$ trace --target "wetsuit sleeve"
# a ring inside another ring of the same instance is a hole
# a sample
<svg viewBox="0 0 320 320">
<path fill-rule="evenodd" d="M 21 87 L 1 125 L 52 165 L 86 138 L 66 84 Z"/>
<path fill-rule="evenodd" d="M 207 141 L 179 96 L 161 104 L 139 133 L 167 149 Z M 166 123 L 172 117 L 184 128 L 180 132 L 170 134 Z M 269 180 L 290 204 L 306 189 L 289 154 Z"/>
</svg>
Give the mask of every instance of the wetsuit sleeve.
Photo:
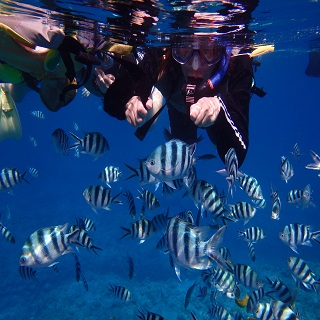
<svg viewBox="0 0 320 320">
<path fill-rule="evenodd" d="M 224 107 L 222 107 L 220 112 L 214 125 L 207 130 L 209 136 L 217 146 L 217 150 L 223 162 L 225 159 L 225 155 L 231 147 L 235 148 L 239 164 L 241 166 L 247 153 L 249 142 L 248 132 L 249 118 L 249 106 L 251 95 L 252 80 L 253 76 L 252 63 L 252 59 L 247 56 L 239 56 L 234 59 L 231 71 L 229 75 L 228 84 L 228 89 L 226 94 L 221 96 L 224 103 Z"/>
</svg>

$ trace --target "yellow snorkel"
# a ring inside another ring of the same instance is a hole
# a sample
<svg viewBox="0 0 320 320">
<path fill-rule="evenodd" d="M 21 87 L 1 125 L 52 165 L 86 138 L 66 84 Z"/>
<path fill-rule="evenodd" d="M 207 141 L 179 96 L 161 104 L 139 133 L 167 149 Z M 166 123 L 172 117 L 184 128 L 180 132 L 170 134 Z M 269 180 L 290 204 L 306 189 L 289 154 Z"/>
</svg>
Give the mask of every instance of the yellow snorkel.
<svg viewBox="0 0 320 320">
<path fill-rule="evenodd" d="M 19 139 L 22 137 L 22 133 L 21 124 L 18 112 L 13 99 L 10 92 L 4 87 L 0 85 L 0 141 L 8 138 L 12 138 Z"/>
</svg>

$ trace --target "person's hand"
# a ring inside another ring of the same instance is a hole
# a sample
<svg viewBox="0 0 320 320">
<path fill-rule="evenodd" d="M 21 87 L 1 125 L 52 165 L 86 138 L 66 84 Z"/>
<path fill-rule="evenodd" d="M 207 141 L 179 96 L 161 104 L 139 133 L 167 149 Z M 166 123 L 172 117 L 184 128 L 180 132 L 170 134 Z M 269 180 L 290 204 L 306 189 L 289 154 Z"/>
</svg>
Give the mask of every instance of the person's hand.
<svg viewBox="0 0 320 320">
<path fill-rule="evenodd" d="M 105 74 L 101 69 L 95 68 L 94 75 L 95 73 L 96 78 L 95 82 L 102 94 L 105 94 L 107 90 L 110 86 L 115 80 L 115 77 L 111 74 Z"/>
<path fill-rule="evenodd" d="M 126 109 L 125 113 L 127 121 L 132 125 L 132 126 L 137 127 L 141 126 L 144 122 L 145 119 L 148 114 L 148 111 L 152 109 L 153 105 L 153 103 L 152 99 L 148 98 L 146 105 L 144 106 L 141 101 L 140 97 L 136 96 L 133 96 L 128 102 L 126 105 Z"/>
<path fill-rule="evenodd" d="M 200 99 L 199 98 L 198 102 L 190 106 L 190 118 L 194 123 L 196 125 L 199 127 L 207 127 L 213 125 L 220 111 L 221 106 L 218 98 L 216 97 L 204 97 Z"/>
<path fill-rule="evenodd" d="M 82 98 L 88 98 L 90 95 L 91 94 L 89 90 L 85 88 L 82 88 Z"/>
</svg>

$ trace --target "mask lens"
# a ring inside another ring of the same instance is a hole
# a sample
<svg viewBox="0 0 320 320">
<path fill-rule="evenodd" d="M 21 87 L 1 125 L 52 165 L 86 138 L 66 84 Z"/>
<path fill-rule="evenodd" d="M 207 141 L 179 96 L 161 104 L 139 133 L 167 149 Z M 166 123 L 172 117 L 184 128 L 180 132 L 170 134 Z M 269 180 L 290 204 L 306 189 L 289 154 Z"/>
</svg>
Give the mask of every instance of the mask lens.
<svg viewBox="0 0 320 320">
<path fill-rule="evenodd" d="M 179 47 L 175 47 L 177 48 L 173 48 L 172 53 L 173 57 L 178 63 L 183 64 L 187 63 L 189 61 L 193 54 L 193 49 L 191 48 Z"/>
<path fill-rule="evenodd" d="M 216 46 L 209 48 L 205 48 L 201 50 L 204 62 L 209 66 L 213 65 L 219 61 L 220 61 L 221 57 L 222 57 L 223 51 L 222 47 L 218 46 Z"/>
</svg>

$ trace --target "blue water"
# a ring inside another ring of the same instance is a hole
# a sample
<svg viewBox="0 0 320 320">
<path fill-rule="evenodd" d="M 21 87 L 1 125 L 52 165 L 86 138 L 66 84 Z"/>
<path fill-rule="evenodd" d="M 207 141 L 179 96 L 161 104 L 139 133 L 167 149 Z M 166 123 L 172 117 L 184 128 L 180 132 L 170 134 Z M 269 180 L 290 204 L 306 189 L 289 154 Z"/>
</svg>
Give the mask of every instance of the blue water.
<svg viewBox="0 0 320 320">
<path fill-rule="evenodd" d="M 39 178 L 34 178 L 27 172 L 26 177 L 30 184 L 23 183 L 15 187 L 12 194 L 0 192 L 1 220 L 11 231 L 17 242 L 13 245 L 0 238 L 0 319 L 135 319 L 136 310 L 149 310 L 160 314 L 167 319 L 191 319 L 189 309 L 196 314 L 198 319 L 209 319 L 206 313 L 210 305 L 209 296 L 203 301 L 196 297 L 200 292 L 197 286 L 187 310 L 183 309 L 186 291 L 196 279 L 200 280 L 200 271 L 181 270 L 181 283 L 170 266 L 168 256 L 154 249 L 162 234 L 158 233 L 140 245 L 136 239 L 126 238 L 119 240 L 123 233 L 119 226 L 129 227 L 132 222 L 125 199 L 123 205 L 114 204 L 111 211 L 98 210 L 98 214 L 94 213 L 82 196 L 84 189 L 90 185 L 99 183 L 98 174 L 108 165 L 119 166 L 125 178 L 129 173 L 123 163 L 135 166 L 156 147 L 164 142 L 163 129 L 168 127 L 167 114 L 163 112 L 154 128 L 149 132 L 143 143 L 134 136 L 134 129 L 125 122 L 111 118 L 99 108 L 101 101 L 93 95 L 84 100 L 79 92 L 72 104 L 55 114 L 45 110 L 36 94 L 30 91 L 23 101 L 17 105 L 22 123 L 23 135 L 22 140 L 8 140 L 1 142 L 0 168 L 8 167 L 26 171 L 31 167 L 38 168 Z M 257 258 L 255 262 L 250 261 L 246 245 L 241 239 L 237 239 L 237 231 L 244 229 L 242 221 L 229 226 L 225 234 L 223 244 L 231 250 L 231 262 L 249 264 L 258 274 L 263 281 L 267 275 L 273 279 L 278 277 L 293 290 L 294 282 L 286 263 L 286 257 L 297 255 L 279 239 L 278 234 L 288 223 L 304 223 L 312 226 L 314 230 L 320 230 L 320 181 L 316 171 L 306 170 L 305 165 L 312 162 L 309 149 L 320 154 L 319 132 L 320 104 L 319 92 L 320 78 L 306 76 L 305 71 L 308 61 L 308 40 L 320 30 L 311 22 L 300 30 L 308 35 L 297 39 L 296 49 L 288 36 L 287 48 L 282 34 L 289 36 L 293 30 L 299 30 L 302 20 L 296 19 L 297 25 L 290 20 L 290 14 L 282 16 L 273 6 L 272 22 L 291 21 L 281 35 L 277 51 L 277 34 L 273 28 L 270 34 L 275 44 L 275 52 L 259 57 L 261 64 L 255 76 L 258 85 L 263 86 L 267 94 L 263 99 L 252 96 L 250 113 L 250 147 L 242 171 L 257 178 L 261 185 L 267 204 L 266 209 L 260 209 L 246 227 L 258 225 L 263 228 L 267 237 L 255 245 Z M 70 254 L 59 258 L 58 273 L 49 268 L 37 269 L 37 281 L 21 279 L 18 271 L 21 249 L 26 239 L 37 229 L 66 223 L 73 224 L 76 216 L 87 216 L 95 222 L 97 231 L 91 233 L 95 245 L 104 249 L 96 254 L 83 248 L 75 249 L 81 263 L 82 272 L 88 283 L 89 291 L 85 290 L 81 282 L 77 283 L 75 279 L 74 259 Z M 111 148 L 107 154 L 95 161 L 90 156 L 82 154 L 77 158 L 71 149 L 67 157 L 56 153 L 51 141 L 51 133 L 58 127 L 81 136 L 81 131 L 99 131 L 106 137 Z M 223 163 L 218 159 L 196 163 L 198 177 L 218 186 L 219 190 L 227 190 L 227 182 L 216 171 L 223 168 Z M 319 297 L 315 292 L 299 290 L 296 305 L 303 319 L 320 319 Z M 156 193 L 161 204 L 156 213 L 164 212 L 169 207 L 171 216 L 189 208 L 195 213 L 196 209 L 192 201 L 180 195 L 164 198 L 159 189 Z M 297 208 L 286 201 L 289 190 L 302 188 L 307 184 L 311 185 L 313 202 L 317 206 L 304 209 Z M 306 261 L 319 279 L 320 275 L 319 245 L 314 243 L 313 247 L 299 246 L 300 258 Z M 280 177 L 280 157 L 288 156 L 294 168 L 294 177 L 286 184 Z M 271 187 L 278 189 L 282 204 L 279 221 L 271 220 Z M 128 287 L 134 299 L 130 302 L 118 300 L 109 289 L 109 283 Z M 126 182 L 120 181 L 113 185 L 113 194 L 126 187 L 137 197 L 140 187 L 135 178 Z M 240 311 L 245 317 L 249 316 L 231 300 L 219 294 L 217 300 L 231 312 Z M 216 152 L 206 137 L 197 146 L 196 155 Z M 132 281 L 128 277 L 127 253 L 134 259 L 135 271 Z M 243 191 L 237 187 L 234 197 L 227 199 L 229 203 L 248 199 Z M 298 163 L 290 153 L 296 142 L 300 145 L 302 155 Z M 319 13 L 319 3 L 304 3 L 304 9 Z M 29 113 L 34 110 L 44 111 L 45 119 L 37 119 Z M 34 137 L 38 144 L 37 148 L 31 144 L 29 136 Z M 141 210 L 141 200 L 135 199 L 137 210 Z M 156 214 L 147 211 L 146 218 L 152 218 Z M 241 287 L 242 297 L 249 291 Z M 74 123 L 78 124 L 80 131 L 75 132 Z M 267 9 L 268 5 L 261 1 L 260 6 Z M 147 187 L 154 192 L 154 186 Z"/>
</svg>

